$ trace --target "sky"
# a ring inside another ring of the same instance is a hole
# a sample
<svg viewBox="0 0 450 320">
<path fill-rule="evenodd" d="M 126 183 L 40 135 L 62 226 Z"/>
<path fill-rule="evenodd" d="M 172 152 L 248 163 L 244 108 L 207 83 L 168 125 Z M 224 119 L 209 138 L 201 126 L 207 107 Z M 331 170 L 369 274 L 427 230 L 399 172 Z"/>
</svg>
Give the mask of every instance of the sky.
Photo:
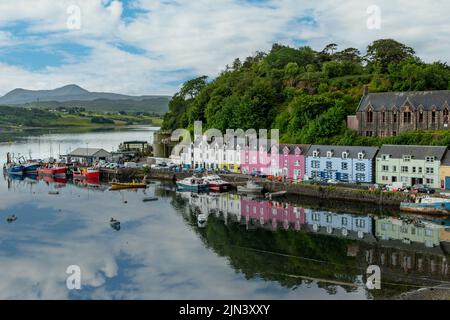
<svg viewBox="0 0 450 320">
<path fill-rule="evenodd" d="M 0 0 L 0 96 L 15 88 L 22 88 L 39 90 L 59 87 L 69 84 L 77 84 L 91 91 L 103 91 L 134 95 L 161 94 L 171 95 L 179 89 L 183 82 L 194 77 L 205 75 L 214 78 L 237 57 L 244 59 L 258 51 L 268 51 L 275 42 L 295 47 L 307 45 L 319 51 L 327 44 L 336 42 L 341 48 L 356 47 L 364 53 L 368 44 L 379 38 L 393 38 L 414 48 L 420 58 L 428 62 L 439 60 L 448 62 L 450 22 L 444 13 L 450 10 L 450 2 L 446 0 L 435 0 L 431 2 L 414 0 L 188 0 Z"/>
</svg>

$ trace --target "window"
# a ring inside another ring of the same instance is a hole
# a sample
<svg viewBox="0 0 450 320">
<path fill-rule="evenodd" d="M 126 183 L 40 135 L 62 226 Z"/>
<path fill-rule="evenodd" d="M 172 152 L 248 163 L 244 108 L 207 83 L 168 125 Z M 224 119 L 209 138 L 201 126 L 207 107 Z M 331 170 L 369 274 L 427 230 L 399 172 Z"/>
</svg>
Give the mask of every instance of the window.
<svg viewBox="0 0 450 320">
<path fill-rule="evenodd" d="M 366 177 L 365 174 L 359 173 L 357 173 L 356 176 L 356 181 L 365 181 Z"/>
<path fill-rule="evenodd" d="M 311 161 L 311 167 L 316 169 L 320 168 L 320 161 L 314 160 L 315 161 Z"/>
<path fill-rule="evenodd" d="M 326 220 L 327 223 L 332 223 L 332 215 L 327 215 Z"/>
<path fill-rule="evenodd" d="M 368 137 L 372 137 L 373 136 L 373 132 L 371 131 L 366 131 L 366 136 Z"/>
<path fill-rule="evenodd" d="M 317 222 L 320 221 L 320 214 L 316 213 L 315 212 L 312 216 L 312 220 Z"/>
<path fill-rule="evenodd" d="M 389 171 L 389 166 L 383 165 L 382 167 L 382 171 L 385 172 Z"/>
<path fill-rule="evenodd" d="M 397 132 L 395 131 L 394 130 L 392 135 L 395 136 L 393 137 L 397 136 Z"/>
<path fill-rule="evenodd" d="M 409 168 L 406 166 L 402 166 L 401 168 L 401 172 L 404 173 L 408 173 L 409 172 Z"/>
<path fill-rule="evenodd" d="M 356 226 L 359 228 L 365 228 L 365 220 L 361 219 L 356 219 Z"/>
<path fill-rule="evenodd" d="M 407 226 L 401 226 L 400 228 L 400 232 L 406 234 L 408 233 L 408 229 Z"/>
<path fill-rule="evenodd" d="M 409 178 L 407 177 L 401 177 L 400 181 L 401 179 L 401 182 L 408 183 L 409 183 Z"/>
<path fill-rule="evenodd" d="M 419 117 L 418 121 L 419 123 L 423 123 L 424 121 L 424 116 L 423 111 L 420 111 L 419 113 Z"/>
<path fill-rule="evenodd" d="M 327 154 L 327 158 L 332 158 L 333 156 L 333 152 L 332 151 L 328 151 Z"/>
<path fill-rule="evenodd" d="M 387 231 L 387 225 L 388 227 L 387 223 L 382 223 L 381 226 L 381 230 L 383 231 Z"/>
<path fill-rule="evenodd" d="M 356 166 L 356 171 L 365 171 L 366 167 L 367 166 L 363 163 L 357 163 Z"/>
<path fill-rule="evenodd" d="M 382 117 L 381 116 L 382 119 L 382 123 L 385 123 L 386 121 L 386 115 L 385 111 L 382 111 L 382 115 L 381 113 Z"/>
<path fill-rule="evenodd" d="M 319 156 L 319 152 L 317 151 L 313 151 L 313 157 L 318 157 Z"/>
<path fill-rule="evenodd" d="M 444 124 L 448 124 L 449 122 L 449 111 L 446 107 L 446 109 L 444 109 L 443 114 L 443 120 Z"/>
<path fill-rule="evenodd" d="M 412 173 L 416 173 L 417 169 L 416 167 L 412 167 Z"/>
<path fill-rule="evenodd" d="M 389 181 L 389 178 L 386 176 L 382 176 L 382 181 Z"/>
<path fill-rule="evenodd" d="M 423 168 L 421 167 L 419 167 L 418 170 L 419 173 L 422 173 L 423 172 Z"/>
<path fill-rule="evenodd" d="M 426 174 L 434 174 L 434 168 L 431 168 L 427 167 L 426 170 Z"/>
<path fill-rule="evenodd" d="M 434 183 L 434 179 L 428 179 L 430 178 L 426 179 L 426 183 L 430 185 L 433 185 Z"/>
<path fill-rule="evenodd" d="M 341 164 L 341 169 L 344 170 L 348 170 L 348 163 L 344 162 Z"/>
<path fill-rule="evenodd" d="M 386 161 L 387 160 L 389 159 L 389 155 L 382 155 L 382 160 Z"/>
<path fill-rule="evenodd" d="M 395 111 L 393 114 L 393 123 L 397 123 L 397 114 Z"/>
<path fill-rule="evenodd" d="M 392 171 L 395 172 L 397 172 L 397 166 L 393 166 L 393 167 Z"/>
<path fill-rule="evenodd" d="M 297 159 L 294 163 L 295 166 L 300 166 L 300 161 L 298 160 Z"/>
<path fill-rule="evenodd" d="M 367 122 L 369 123 L 373 123 L 373 112 L 370 108 L 367 112 Z"/>
<path fill-rule="evenodd" d="M 429 163 L 433 163 L 435 161 L 435 157 L 426 157 L 426 162 Z"/>
<path fill-rule="evenodd" d="M 410 111 L 406 111 L 408 112 L 404 112 L 404 123 L 409 124 L 412 122 L 412 115 Z"/>
<path fill-rule="evenodd" d="M 359 160 L 363 160 L 365 156 L 364 152 L 360 152 L 359 154 L 358 152 L 358 158 Z"/>
<path fill-rule="evenodd" d="M 343 152 L 342 155 L 342 159 L 347 159 L 348 157 L 348 152 Z"/>
<path fill-rule="evenodd" d="M 348 224 L 348 219 L 344 217 L 342 219 L 342 224 L 343 226 L 347 226 Z"/>
<path fill-rule="evenodd" d="M 432 117 L 431 121 L 433 125 L 434 124 L 436 123 L 436 111 L 432 111 L 431 119 Z"/>
<path fill-rule="evenodd" d="M 425 232 L 425 236 L 430 237 L 431 237 L 433 232 L 432 231 L 431 229 L 426 229 Z"/>
<path fill-rule="evenodd" d="M 312 171 L 311 172 L 311 178 L 314 178 L 312 179 L 319 177 L 319 172 L 314 170 Z"/>
<path fill-rule="evenodd" d="M 326 164 L 326 169 L 328 170 L 332 170 L 332 162 L 331 161 L 327 161 Z"/>
<path fill-rule="evenodd" d="M 404 155 L 403 157 L 403 161 L 406 162 L 410 162 L 412 158 L 412 156 L 410 155 Z"/>
</svg>

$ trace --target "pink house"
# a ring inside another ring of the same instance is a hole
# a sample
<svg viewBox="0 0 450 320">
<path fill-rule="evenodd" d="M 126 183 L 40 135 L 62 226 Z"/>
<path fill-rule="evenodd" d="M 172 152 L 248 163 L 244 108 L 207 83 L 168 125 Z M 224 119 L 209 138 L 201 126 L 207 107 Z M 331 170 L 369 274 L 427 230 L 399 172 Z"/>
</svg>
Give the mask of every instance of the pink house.
<svg viewBox="0 0 450 320">
<path fill-rule="evenodd" d="M 311 145 L 291 144 L 281 144 L 278 146 L 273 146 L 271 150 L 271 154 L 278 154 L 278 167 L 270 174 L 277 176 L 285 177 L 289 179 L 299 180 L 303 180 L 305 175 L 306 163 L 306 155 Z"/>
<path fill-rule="evenodd" d="M 273 155 L 268 152 L 271 148 L 271 143 L 275 144 L 269 140 L 264 140 L 262 139 L 258 141 L 258 145 L 252 146 L 247 146 L 241 150 L 241 163 L 240 167 L 242 173 L 247 174 L 251 174 L 259 171 L 265 174 L 270 175 L 272 165 L 278 163 L 278 155 Z"/>
<path fill-rule="evenodd" d="M 268 224 L 275 231 L 280 225 L 286 230 L 290 229 L 301 230 L 302 226 L 306 223 L 305 212 L 303 208 L 294 206 L 290 204 L 271 201 L 244 199 L 241 199 L 241 216 L 245 217 L 247 224 L 251 221 L 257 221 L 262 226 Z"/>
</svg>

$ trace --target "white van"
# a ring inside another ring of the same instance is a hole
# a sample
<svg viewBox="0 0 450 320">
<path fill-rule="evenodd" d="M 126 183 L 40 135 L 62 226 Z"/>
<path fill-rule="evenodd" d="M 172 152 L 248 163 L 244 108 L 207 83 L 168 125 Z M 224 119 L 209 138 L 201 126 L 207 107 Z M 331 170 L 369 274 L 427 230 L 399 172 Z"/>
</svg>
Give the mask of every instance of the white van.
<svg viewBox="0 0 450 320">
<path fill-rule="evenodd" d="M 136 168 L 138 167 L 136 163 L 134 162 L 125 162 L 124 165 L 125 168 Z"/>
</svg>

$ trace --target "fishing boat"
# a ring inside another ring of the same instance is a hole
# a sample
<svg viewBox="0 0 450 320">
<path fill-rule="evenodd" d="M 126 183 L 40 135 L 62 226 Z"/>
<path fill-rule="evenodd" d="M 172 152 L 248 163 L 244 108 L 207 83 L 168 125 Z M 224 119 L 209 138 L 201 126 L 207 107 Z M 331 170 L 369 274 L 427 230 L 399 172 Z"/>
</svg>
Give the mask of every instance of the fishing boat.
<svg viewBox="0 0 450 320">
<path fill-rule="evenodd" d="M 204 179 L 209 185 L 209 189 L 212 191 L 219 192 L 226 191 L 229 189 L 230 185 L 229 183 L 221 179 L 221 177 L 217 175 L 211 175 L 204 177 Z"/>
<path fill-rule="evenodd" d="M 445 215 L 450 213 L 450 199 L 434 197 L 422 197 L 424 198 L 419 198 L 414 202 L 401 202 L 400 208 L 402 211 L 418 213 L 433 214 L 443 214 Z"/>
<path fill-rule="evenodd" d="M 101 174 L 99 169 L 95 168 L 79 168 L 73 172 L 73 178 L 76 180 L 90 180 L 92 181 L 99 180 Z"/>
<path fill-rule="evenodd" d="M 47 176 L 60 177 L 65 177 L 68 169 L 66 165 L 62 164 L 48 164 L 43 167 L 42 167 L 37 171 L 39 175 Z"/>
<path fill-rule="evenodd" d="M 36 162 L 27 162 L 23 164 L 21 164 L 23 167 L 24 174 L 35 174 L 37 173 L 39 168 L 40 168 L 40 164 Z"/>
<path fill-rule="evenodd" d="M 4 165 L 4 170 L 10 175 L 23 175 L 24 173 L 24 168 L 22 165 L 13 163 L 9 163 Z"/>
<path fill-rule="evenodd" d="M 181 191 L 202 192 L 207 192 L 209 189 L 209 183 L 202 178 L 192 177 L 191 177 L 176 182 L 177 188 L 177 189 Z"/>
<path fill-rule="evenodd" d="M 111 187 L 111 190 L 133 189 L 143 189 L 147 188 L 147 184 L 144 182 L 136 182 L 135 181 L 128 183 L 112 182 L 110 183 Z"/>
<path fill-rule="evenodd" d="M 247 186 L 239 186 L 238 185 L 237 190 L 239 193 L 252 194 L 259 194 L 262 192 L 263 188 L 263 187 L 258 185 L 254 182 L 252 181 L 248 181 L 246 185 Z"/>
</svg>

